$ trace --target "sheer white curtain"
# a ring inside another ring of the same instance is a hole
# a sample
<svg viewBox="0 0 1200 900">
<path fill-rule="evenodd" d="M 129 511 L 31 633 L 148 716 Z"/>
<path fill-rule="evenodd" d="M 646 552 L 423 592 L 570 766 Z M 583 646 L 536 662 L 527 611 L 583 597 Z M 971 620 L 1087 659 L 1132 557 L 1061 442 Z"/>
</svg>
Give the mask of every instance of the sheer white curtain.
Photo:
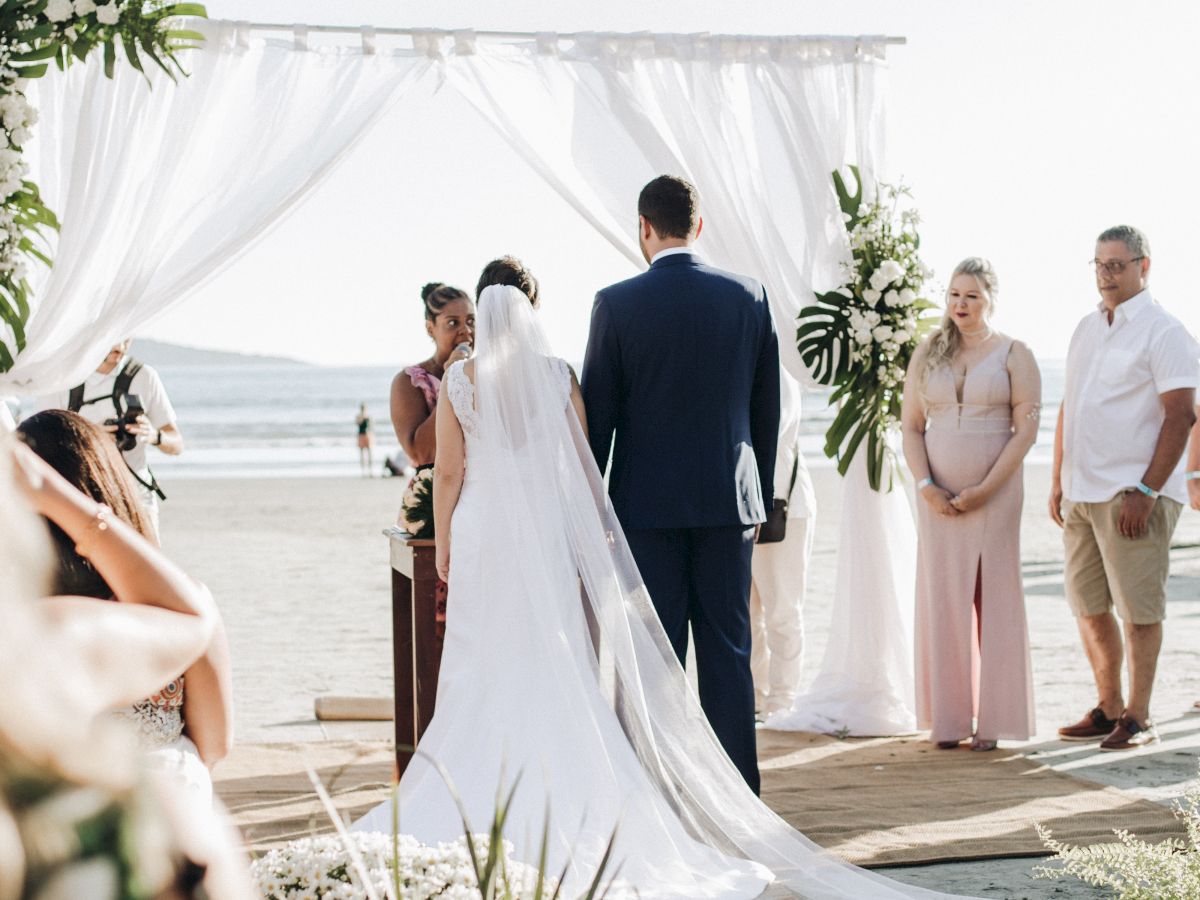
<svg viewBox="0 0 1200 900">
<path fill-rule="evenodd" d="M 323 178 L 386 109 L 436 63 L 436 57 L 418 40 L 414 49 L 376 48 L 368 31 L 360 42 L 336 47 L 310 46 L 302 26 L 286 39 L 253 37 L 245 24 L 212 21 L 195 23 L 208 36 L 203 48 L 186 58 L 191 77 L 175 83 L 148 67 L 152 87 L 130 66 L 118 66 L 114 80 L 104 79 L 99 57 L 38 81 L 29 92 L 42 117 L 29 155 L 34 177 L 64 225 L 54 245 L 55 268 L 34 272 L 35 306 L 27 331 L 28 343 L 12 371 L 0 375 L 0 393 L 44 393 L 76 384 L 102 360 L 106 348 L 170 307 L 248 249 Z"/>
<path fill-rule="evenodd" d="M 526 161 L 635 265 L 645 266 L 636 244 L 636 198 L 641 187 L 656 174 L 675 173 L 690 178 L 701 190 L 705 226 L 698 248 L 713 264 L 759 277 L 766 284 L 781 337 L 784 363 L 797 378 L 806 375 L 791 338 L 799 309 L 810 301 L 812 289 L 833 287 L 848 250 L 829 173 L 851 161 L 878 173 L 883 165 L 884 43 L 870 41 L 656 35 L 584 34 L 565 42 L 551 33 L 523 43 L 486 40 L 459 32 L 448 50 L 447 79 L 479 109 Z"/>
<path fill-rule="evenodd" d="M 713 264 L 759 277 L 767 287 L 779 333 L 782 365 L 803 382 L 812 384 L 795 346 L 796 315 L 814 294 L 839 283 L 839 263 L 850 257 L 844 229 L 830 173 L 851 162 L 877 177 L 886 175 L 884 155 L 885 44 L 871 40 L 588 34 L 564 42 L 550 33 L 525 42 L 486 41 L 461 32 L 447 48 L 448 80 L 472 102 L 530 165 L 637 267 L 645 267 L 636 243 L 636 198 L 642 186 L 656 174 L 680 173 L 699 186 L 705 222 L 698 249 Z M 901 733 L 914 729 L 912 641 L 915 530 L 905 491 L 880 494 L 869 489 L 860 458 L 843 483 L 838 569 L 829 639 L 818 676 L 789 714 L 772 718 L 773 727 L 869 734 Z"/>
</svg>

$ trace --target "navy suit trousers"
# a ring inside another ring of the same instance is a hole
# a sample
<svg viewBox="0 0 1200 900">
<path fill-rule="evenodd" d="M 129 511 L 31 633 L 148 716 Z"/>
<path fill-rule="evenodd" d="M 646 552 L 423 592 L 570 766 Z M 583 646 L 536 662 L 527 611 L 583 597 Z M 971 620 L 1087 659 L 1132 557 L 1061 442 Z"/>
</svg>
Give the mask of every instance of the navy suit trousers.
<svg viewBox="0 0 1200 900">
<path fill-rule="evenodd" d="M 694 638 L 700 701 L 707 717 L 725 751 L 757 795 L 760 782 L 757 764 L 753 685 L 750 666 L 751 646 L 749 607 L 754 526 L 735 526 L 675 529 L 636 529 L 625 532 L 629 545 L 662 624 L 681 664 L 685 664 L 688 647 L 688 625 Z"/>
</svg>

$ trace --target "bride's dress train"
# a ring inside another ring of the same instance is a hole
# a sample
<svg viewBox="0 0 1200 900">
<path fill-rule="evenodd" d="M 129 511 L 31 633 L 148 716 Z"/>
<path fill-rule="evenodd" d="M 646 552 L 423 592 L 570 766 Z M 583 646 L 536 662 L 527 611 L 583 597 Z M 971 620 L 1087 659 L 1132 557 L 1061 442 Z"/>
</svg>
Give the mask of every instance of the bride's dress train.
<svg viewBox="0 0 1200 900">
<path fill-rule="evenodd" d="M 616 873 L 618 885 L 609 897 L 674 898 L 754 898 L 773 880 L 808 898 L 891 898 L 940 896 L 857 869 L 815 846 L 755 798 L 722 750 L 695 699 L 646 595 L 570 401 L 572 375 L 563 361 L 552 356 L 524 294 L 513 288 L 491 287 L 480 297 L 473 385 L 461 363 L 448 369 L 443 391 L 465 434 L 467 475 L 452 520 L 447 628 L 434 718 L 398 787 L 400 830 L 426 842 L 452 840 L 464 831 L 457 808 L 431 758 L 445 767 L 476 831 L 488 827 L 500 789 L 520 776 L 506 832 L 523 861 L 535 862 L 549 814 L 549 871 L 556 874 L 570 860 L 563 896 L 576 896 L 591 881 L 615 828 L 614 850 L 606 878 Z M 386 802 L 354 825 L 356 829 L 391 831 L 392 805 Z"/>
</svg>

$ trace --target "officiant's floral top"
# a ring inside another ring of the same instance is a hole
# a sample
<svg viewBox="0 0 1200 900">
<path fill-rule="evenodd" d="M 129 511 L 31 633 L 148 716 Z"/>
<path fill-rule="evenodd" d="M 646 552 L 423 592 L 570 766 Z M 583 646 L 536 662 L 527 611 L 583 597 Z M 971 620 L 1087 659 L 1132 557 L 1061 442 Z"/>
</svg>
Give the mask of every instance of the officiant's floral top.
<svg viewBox="0 0 1200 900">
<path fill-rule="evenodd" d="M 184 679 L 182 675 L 151 697 L 115 712 L 115 717 L 131 724 L 136 731 L 143 745 L 152 748 L 170 744 L 182 737 L 184 725 L 182 711 L 184 692 Z"/>
<path fill-rule="evenodd" d="M 404 370 L 414 385 L 422 392 L 428 409 L 431 413 L 436 406 L 441 383 L 438 378 L 419 366 L 412 366 Z"/>
</svg>

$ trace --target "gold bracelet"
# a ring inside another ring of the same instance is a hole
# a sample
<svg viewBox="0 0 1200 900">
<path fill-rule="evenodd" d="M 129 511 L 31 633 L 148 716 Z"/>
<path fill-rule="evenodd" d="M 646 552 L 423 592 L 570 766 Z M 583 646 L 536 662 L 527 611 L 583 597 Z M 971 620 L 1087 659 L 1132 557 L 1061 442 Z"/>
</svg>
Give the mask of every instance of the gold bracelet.
<svg viewBox="0 0 1200 900">
<path fill-rule="evenodd" d="M 93 533 L 102 534 L 110 529 L 110 519 L 113 514 L 112 509 L 104 504 L 99 504 L 82 537 L 75 545 L 75 551 L 80 557 L 89 558 L 85 546 L 93 537 Z"/>
</svg>

